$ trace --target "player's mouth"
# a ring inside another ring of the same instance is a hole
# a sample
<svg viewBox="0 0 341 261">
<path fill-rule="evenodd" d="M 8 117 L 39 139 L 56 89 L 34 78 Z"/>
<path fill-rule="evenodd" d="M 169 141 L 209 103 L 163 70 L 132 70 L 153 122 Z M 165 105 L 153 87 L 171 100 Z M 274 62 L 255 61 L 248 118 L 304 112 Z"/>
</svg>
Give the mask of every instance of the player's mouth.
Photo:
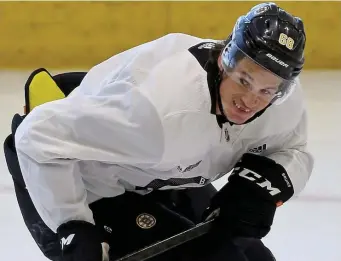
<svg viewBox="0 0 341 261">
<path fill-rule="evenodd" d="M 235 100 L 233 100 L 233 104 L 238 111 L 242 113 L 246 113 L 248 114 L 252 112 L 252 110 L 240 104 Z"/>
</svg>

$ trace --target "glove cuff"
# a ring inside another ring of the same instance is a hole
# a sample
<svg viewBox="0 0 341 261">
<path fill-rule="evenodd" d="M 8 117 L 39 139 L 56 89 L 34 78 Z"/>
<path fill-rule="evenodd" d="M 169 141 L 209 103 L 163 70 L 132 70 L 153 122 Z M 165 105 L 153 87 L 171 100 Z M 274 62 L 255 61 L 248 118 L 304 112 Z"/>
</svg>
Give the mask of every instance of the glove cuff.
<svg viewBox="0 0 341 261">
<path fill-rule="evenodd" d="M 69 232 L 73 230 L 85 229 L 86 230 L 96 230 L 96 226 L 93 224 L 86 221 L 78 220 L 72 220 L 70 221 L 69 221 L 60 225 L 57 229 L 57 233 L 59 234 L 63 234 L 65 232 Z"/>
</svg>

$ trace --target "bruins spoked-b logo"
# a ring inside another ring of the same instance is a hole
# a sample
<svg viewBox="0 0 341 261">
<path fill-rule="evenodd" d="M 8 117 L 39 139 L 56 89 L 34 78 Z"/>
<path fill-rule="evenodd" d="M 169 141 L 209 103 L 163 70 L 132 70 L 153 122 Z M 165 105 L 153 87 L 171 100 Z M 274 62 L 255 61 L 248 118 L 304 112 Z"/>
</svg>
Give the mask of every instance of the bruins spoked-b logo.
<svg viewBox="0 0 341 261">
<path fill-rule="evenodd" d="M 150 214 L 145 213 L 141 213 L 143 214 L 138 215 L 136 219 L 136 222 L 139 227 L 143 229 L 149 229 L 153 227 L 156 223 L 156 221 L 155 217 Z"/>
</svg>

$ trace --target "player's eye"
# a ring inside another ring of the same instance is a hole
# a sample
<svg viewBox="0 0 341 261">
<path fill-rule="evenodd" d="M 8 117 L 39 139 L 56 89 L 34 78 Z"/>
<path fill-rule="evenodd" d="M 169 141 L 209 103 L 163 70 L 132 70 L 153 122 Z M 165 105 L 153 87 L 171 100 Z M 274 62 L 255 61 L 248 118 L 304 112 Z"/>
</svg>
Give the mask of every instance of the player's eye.
<svg viewBox="0 0 341 261">
<path fill-rule="evenodd" d="M 263 89 L 262 88 L 261 93 L 262 95 L 269 96 L 274 96 L 276 94 L 275 90 Z"/>
<path fill-rule="evenodd" d="M 249 89 L 251 88 L 251 84 L 246 80 L 244 78 L 240 78 L 239 81 L 242 86 Z"/>
</svg>

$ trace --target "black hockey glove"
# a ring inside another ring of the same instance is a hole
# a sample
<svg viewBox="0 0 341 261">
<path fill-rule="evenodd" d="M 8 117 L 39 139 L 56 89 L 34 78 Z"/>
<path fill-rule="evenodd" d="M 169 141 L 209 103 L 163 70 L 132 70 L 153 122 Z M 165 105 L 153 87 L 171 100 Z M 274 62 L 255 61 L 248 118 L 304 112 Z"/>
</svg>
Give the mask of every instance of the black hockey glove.
<svg viewBox="0 0 341 261">
<path fill-rule="evenodd" d="M 94 225 L 90 223 L 83 221 L 70 221 L 64 224 L 63 224 L 57 229 L 57 233 L 60 241 L 62 252 L 61 261 L 101 261 L 105 260 L 108 253 L 102 250 L 103 237 L 100 230 Z"/>
<path fill-rule="evenodd" d="M 211 205 L 204 214 L 204 219 L 210 219 L 214 213 L 220 213 L 214 222 L 212 232 L 221 234 L 219 235 L 250 237 L 261 238 L 267 235 L 271 227 L 277 207 L 281 205 L 293 196 L 294 193 L 293 186 L 284 168 L 273 160 L 266 157 L 247 153 L 243 155 L 242 159 L 237 163 L 226 185 L 212 198 Z"/>
</svg>

